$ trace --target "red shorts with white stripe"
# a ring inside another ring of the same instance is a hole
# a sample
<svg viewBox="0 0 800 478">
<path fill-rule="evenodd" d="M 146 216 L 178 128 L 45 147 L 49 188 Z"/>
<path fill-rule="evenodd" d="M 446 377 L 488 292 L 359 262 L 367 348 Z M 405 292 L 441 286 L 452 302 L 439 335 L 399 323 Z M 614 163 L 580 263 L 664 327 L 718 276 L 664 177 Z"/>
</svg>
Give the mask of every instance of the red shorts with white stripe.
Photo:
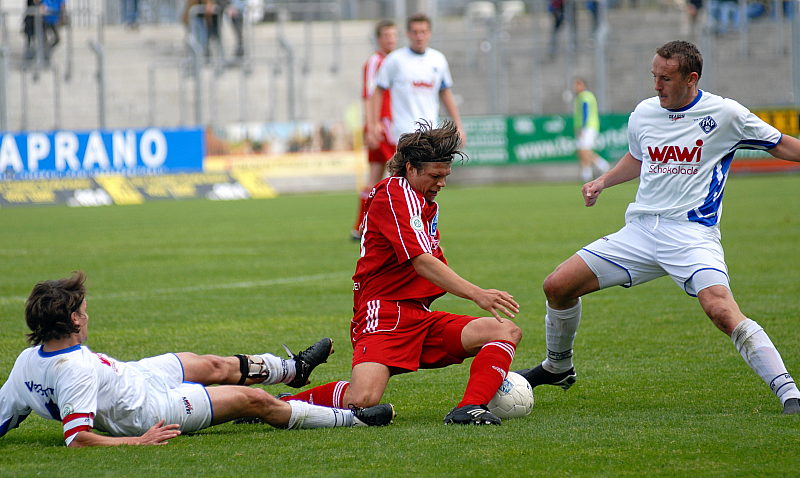
<svg viewBox="0 0 800 478">
<path fill-rule="evenodd" d="M 365 306 L 358 310 L 351 322 L 351 341 L 354 348 L 353 366 L 366 362 L 379 363 L 395 369 L 396 373 L 415 371 L 420 368 L 441 368 L 449 365 L 461 363 L 472 355 L 464 350 L 461 341 L 461 333 L 464 327 L 477 317 L 437 311 L 431 311 L 421 303 L 414 301 L 398 301 L 374 300 L 366 302 Z"/>
</svg>

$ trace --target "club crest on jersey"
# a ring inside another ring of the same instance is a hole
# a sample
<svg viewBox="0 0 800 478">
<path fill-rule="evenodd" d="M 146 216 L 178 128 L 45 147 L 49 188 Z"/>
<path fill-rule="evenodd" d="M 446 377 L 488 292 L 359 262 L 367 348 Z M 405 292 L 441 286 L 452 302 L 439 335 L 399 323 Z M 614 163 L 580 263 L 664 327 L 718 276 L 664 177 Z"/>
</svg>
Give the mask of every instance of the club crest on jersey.
<svg viewBox="0 0 800 478">
<path fill-rule="evenodd" d="M 437 212 L 430 224 L 430 229 L 429 233 L 431 236 L 435 236 L 438 228 L 438 212 Z"/>
<path fill-rule="evenodd" d="M 424 224 L 420 216 L 416 215 L 410 218 L 410 226 L 416 231 L 420 232 L 424 231 Z"/>
<path fill-rule="evenodd" d="M 681 113 L 674 113 L 668 115 L 669 119 L 674 122 L 675 121 L 685 118 L 685 114 Z"/>
<path fill-rule="evenodd" d="M 703 131 L 707 134 L 709 133 L 717 127 L 716 121 L 710 116 L 707 116 L 701 119 L 700 119 L 698 124 Z"/>
</svg>

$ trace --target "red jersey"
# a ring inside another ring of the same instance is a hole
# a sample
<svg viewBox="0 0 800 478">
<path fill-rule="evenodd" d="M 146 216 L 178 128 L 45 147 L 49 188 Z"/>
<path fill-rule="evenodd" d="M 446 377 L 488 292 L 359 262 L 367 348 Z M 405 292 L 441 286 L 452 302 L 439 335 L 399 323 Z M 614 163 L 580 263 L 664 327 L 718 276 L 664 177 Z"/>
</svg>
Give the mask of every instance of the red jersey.
<svg viewBox="0 0 800 478">
<path fill-rule="evenodd" d="M 372 191 L 368 201 L 361 246 L 361 256 L 357 262 L 354 283 L 354 312 L 369 300 L 417 300 L 427 305 L 446 292 L 418 274 L 409 260 L 424 253 L 428 253 L 447 264 L 439 244 L 438 207 L 437 202 L 428 202 L 421 193 L 412 188 L 405 178 L 392 176 L 378 183 Z"/>
<path fill-rule="evenodd" d="M 377 73 L 386 56 L 381 51 L 376 51 L 366 61 L 363 68 L 363 79 L 362 98 L 365 100 L 371 96 L 375 90 L 376 86 Z M 391 99 L 389 90 L 383 90 L 382 104 L 380 116 L 381 119 L 391 119 Z"/>
</svg>

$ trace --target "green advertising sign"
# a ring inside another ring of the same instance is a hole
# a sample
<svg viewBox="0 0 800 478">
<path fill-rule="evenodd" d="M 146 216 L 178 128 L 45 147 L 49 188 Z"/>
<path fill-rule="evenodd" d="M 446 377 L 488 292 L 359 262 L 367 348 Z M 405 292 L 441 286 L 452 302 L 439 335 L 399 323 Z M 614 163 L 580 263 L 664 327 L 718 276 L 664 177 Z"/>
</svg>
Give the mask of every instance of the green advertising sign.
<svg viewBox="0 0 800 478">
<path fill-rule="evenodd" d="M 467 165 L 482 165 L 534 164 L 553 161 L 575 161 L 575 141 L 571 117 L 565 115 L 547 116 L 505 116 L 467 117 L 462 119 L 467 136 L 466 152 L 471 156 Z M 616 161 L 627 152 L 627 127 L 628 115 L 620 114 L 601 115 L 601 130 L 596 143 L 596 151 L 602 156 L 612 161 Z"/>
</svg>

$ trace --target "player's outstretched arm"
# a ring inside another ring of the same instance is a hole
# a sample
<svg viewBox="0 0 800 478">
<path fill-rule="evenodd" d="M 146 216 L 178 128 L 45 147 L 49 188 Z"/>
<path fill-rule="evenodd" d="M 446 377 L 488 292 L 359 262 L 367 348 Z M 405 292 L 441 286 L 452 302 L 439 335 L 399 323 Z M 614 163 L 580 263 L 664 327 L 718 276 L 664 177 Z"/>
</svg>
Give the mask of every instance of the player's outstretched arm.
<svg viewBox="0 0 800 478">
<path fill-rule="evenodd" d="M 498 321 L 502 322 L 501 313 L 510 318 L 514 318 L 514 314 L 519 312 L 519 305 L 508 292 L 492 289 L 483 289 L 462 278 L 448 266 L 430 254 L 425 253 L 410 259 L 417 273 L 448 292 L 463 298 L 471 300 L 481 308 L 491 313 Z"/>
<path fill-rule="evenodd" d="M 166 445 L 169 439 L 174 438 L 181 434 L 178 424 L 173 424 L 165 425 L 165 420 L 162 420 L 148 429 L 142 436 L 136 437 L 111 437 L 98 434 L 91 431 L 84 431 L 78 432 L 73 440 L 68 446 L 72 447 L 103 446 L 136 445 Z"/>
<path fill-rule="evenodd" d="M 797 162 L 800 162 L 800 140 L 791 136 L 784 134 L 777 146 L 767 151 L 775 157 L 780 159 Z"/>
<path fill-rule="evenodd" d="M 596 179 L 583 185 L 582 192 L 586 206 L 590 207 L 595 204 L 601 192 L 605 189 L 636 178 L 640 176 L 642 162 L 634 158 L 630 153 L 626 153 L 617 163 L 613 168 Z"/>
</svg>

